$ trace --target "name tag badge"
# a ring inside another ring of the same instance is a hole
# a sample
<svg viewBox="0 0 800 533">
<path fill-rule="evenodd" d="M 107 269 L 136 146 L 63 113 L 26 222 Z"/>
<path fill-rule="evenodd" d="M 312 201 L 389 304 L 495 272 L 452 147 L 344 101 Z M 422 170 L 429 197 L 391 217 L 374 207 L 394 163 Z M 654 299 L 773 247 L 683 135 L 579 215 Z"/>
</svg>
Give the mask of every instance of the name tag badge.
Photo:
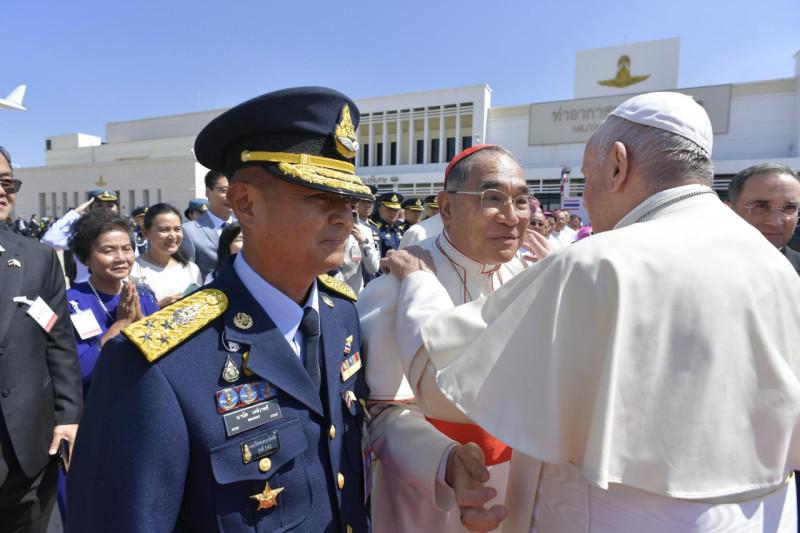
<svg viewBox="0 0 800 533">
<path fill-rule="evenodd" d="M 41 297 L 37 297 L 35 301 L 30 304 L 27 314 L 32 317 L 37 324 L 46 332 L 49 333 L 56 322 L 58 318 L 54 312 Z"/>
<path fill-rule="evenodd" d="M 101 334 L 102 330 L 94 314 L 91 310 L 83 310 L 70 315 L 71 320 L 75 329 L 82 340 L 87 340 Z"/>
<path fill-rule="evenodd" d="M 351 378 L 354 375 L 361 369 L 362 365 L 359 352 L 355 352 L 355 353 L 343 361 L 340 366 L 342 382 L 344 382 Z"/>
<path fill-rule="evenodd" d="M 225 426 L 227 436 L 230 437 L 240 433 L 280 419 L 283 417 L 277 400 L 270 400 L 270 401 L 258 403 L 230 413 L 223 415 L 223 419 Z"/>
<path fill-rule="evenodd" d="M 280 449 L 280 445 L 277 431 L 269 431 L 241 444 L 243 462 L 246 464 L 259 459 L 263 457 L 271 455 Z"/>
</svg>

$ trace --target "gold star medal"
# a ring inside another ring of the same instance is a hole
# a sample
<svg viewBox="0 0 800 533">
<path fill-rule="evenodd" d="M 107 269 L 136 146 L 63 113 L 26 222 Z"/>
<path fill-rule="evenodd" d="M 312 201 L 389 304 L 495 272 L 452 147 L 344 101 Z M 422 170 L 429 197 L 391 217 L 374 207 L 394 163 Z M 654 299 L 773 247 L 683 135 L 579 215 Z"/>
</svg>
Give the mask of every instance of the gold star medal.
<svg viewBox="0 0 800 533">
<path fill-rule="evenodd" d="M 250 496 L 249 498 L 257 502 L 257 511 L 269 509 L 277 505 L 277 497 L 284 489 L 284 487 L 280 487 L 272 490 L 267 481 L 264 490 L 260 493 Z"/>
</svg>

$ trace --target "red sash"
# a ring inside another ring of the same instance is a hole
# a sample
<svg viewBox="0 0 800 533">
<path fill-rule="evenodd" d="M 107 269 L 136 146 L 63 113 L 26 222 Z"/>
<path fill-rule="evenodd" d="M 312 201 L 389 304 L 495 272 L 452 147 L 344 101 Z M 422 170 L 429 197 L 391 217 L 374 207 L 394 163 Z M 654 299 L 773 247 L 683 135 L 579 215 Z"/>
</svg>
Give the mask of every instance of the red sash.
<svg viewBox="0 0 800 533">
<path fill-rule="evenodd" d="M 469 442 L 474 442 L 482 449 L 485 459 L 487 465 L 494 465 L 503 463 L 509 461 L 512 453 L 512 449 L 499 440 L 494 437 L 477 425 L 451 422 L 425 417 L 429 422 L 441 432 L 447 436 L 463 445 Z"/>
</svg>

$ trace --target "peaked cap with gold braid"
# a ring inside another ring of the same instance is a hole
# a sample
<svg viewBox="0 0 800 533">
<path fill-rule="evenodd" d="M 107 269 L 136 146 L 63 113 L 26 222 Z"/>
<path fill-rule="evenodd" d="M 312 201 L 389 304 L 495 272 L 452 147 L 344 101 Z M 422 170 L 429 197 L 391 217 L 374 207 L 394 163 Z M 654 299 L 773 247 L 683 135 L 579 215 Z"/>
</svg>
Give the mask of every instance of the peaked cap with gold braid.
<svg viewBox="0 0 800 533">
<path fill-rule="evenodd" d="M 210 122 L 199 134 L 195 143 L 195 154 L 199 162 L 208 168 L 220 171 L 231 177 L 237 169 L 258 164 L 272 175 L 291 183 L 355 198 L 370 200 L 374 199 L 370 190 L 355 173 L 354 161 L 359 145 L 356 134 L 360 114 L 354 102 L 339 92 L 324 87 L 298 87 L 272 92 L 249 100 L 232 108 Z"/>
</svg>

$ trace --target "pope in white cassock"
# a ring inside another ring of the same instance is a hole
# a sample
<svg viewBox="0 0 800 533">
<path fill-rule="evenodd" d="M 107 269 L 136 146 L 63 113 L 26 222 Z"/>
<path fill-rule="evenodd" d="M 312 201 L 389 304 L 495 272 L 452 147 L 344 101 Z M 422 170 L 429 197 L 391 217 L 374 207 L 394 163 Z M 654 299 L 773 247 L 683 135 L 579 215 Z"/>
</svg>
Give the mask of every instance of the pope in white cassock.
<svg viewBox="0 0 800 533">
<path fill-rule="evenodd" d="M 371 391 L 370 397 L 372 420 L 369 427 L 373 450 L 378 460 L 373 477 L 372 500 L 373 530 L 377 533 L 434 531 L 438 533 L 464 532 L 458 510 L 448 512 L 456 503 L 447 478 L 447 460 L 461 452 L 460 443 L 475 442 L 480 445 L 490 466 L 493 486 L 498 488 L 495 501 L 503 503 L 511 450 L 473 424 L 462 424 L 426 417 L 425 405 L 418 405 L 404 375 L 395 334 L 396 313 L 400 284 L 394 276 L 384 276 L 371 282 L 361 294 L 357 306 L 360 315 L 365 348 L 368 354 L 367 378 Z M 490 293 L 524 269 L 526 264 L 515 254 L 523 241 L 530 247 L 533 232 L 527 230 L 531 214 L 528 188 L 521 168 L 512 155 L 500 146 L 480 145 L 465 150 L 452 160 L 445 173 L 445 190 L 437 197 L 445 229 L 418 244 L 431 255 L 437 271 L 436 280 L 452 304 L 463 304 Z"/>
<path fill-rule="evenodd" d="M 796 504 L 792 470 L 800 467 L 798 419 L 800 412 L 800 281 L 788 261 L 756 230 L 719 201 L 712 189 L 712 128 L 706 112 L 689 97 L 675 93 L 651 93 L 633 97 L 616 108 L 591 138 L 584 152 L 585 201 L 596 235 L 564 248 L 527 269 L 493 293 L 455 309 L 449 295 L 418 259 L 404 250 L 383 261 L 402 280 L 396 333 L 408 383 L 429 416 L 476 423 L 513 448 L 511 472 L 526 464 L 531 475 L 509 480 L 505 508 L 481 506 L 489 496 L 476 480 L 455 484 L 465 523 L 474 531 L 488 531 L 504 518 L 503 531 L 573 532 L 797 532 Z M 485 473 L 473 463 L 453 475 L 485 481 Z"/>
</svg>

